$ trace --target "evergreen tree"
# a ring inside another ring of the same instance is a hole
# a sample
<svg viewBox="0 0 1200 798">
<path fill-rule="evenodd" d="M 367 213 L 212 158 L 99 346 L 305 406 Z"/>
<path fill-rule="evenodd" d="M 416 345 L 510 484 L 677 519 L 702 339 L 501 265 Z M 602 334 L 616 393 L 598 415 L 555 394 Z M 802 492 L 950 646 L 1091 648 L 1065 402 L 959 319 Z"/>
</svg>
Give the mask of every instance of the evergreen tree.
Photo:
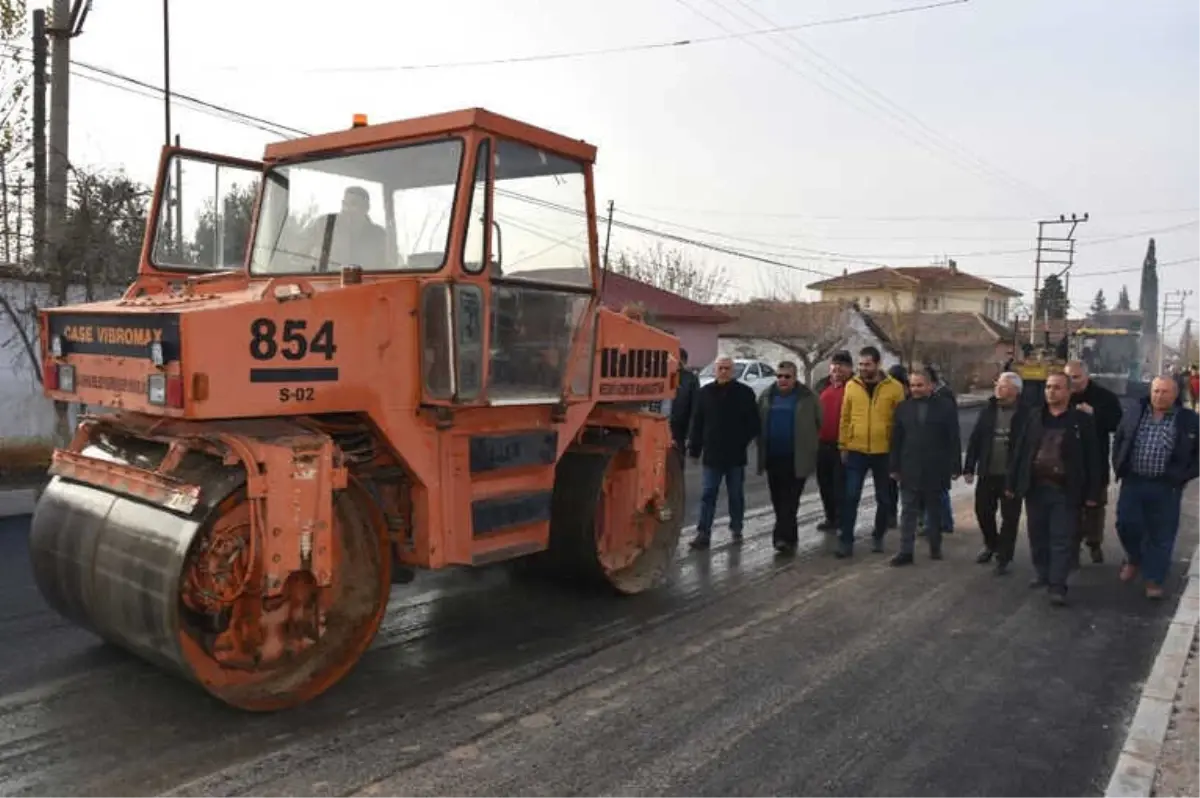
<svg viewBox="0 0 1200 798">
<path fill-rule="evenodd" d="M 1047 317 L 1052 320 L 1061 320 L 1066 319 L 1068 303 L 1063 284 L 1061 278 L 1054 273 L 1045 278 L 1038 301 L 1038 321 Z"/>
<path fill-rule="evenodd" d="M 1097 290 L 1090 309 L 1091 316 L 1097 317 L 1106 314 L 1108 310 L 1106 300 L 1103 289 Z"/>
<path fill-rule="evenodd" d="M 1122 285 L 1118 298 L 1116 309 L 1120 311 L 1127 311 L 1131 310 L 1131 304 L 1130 299 L 1126 285 Z"/>
</svg>

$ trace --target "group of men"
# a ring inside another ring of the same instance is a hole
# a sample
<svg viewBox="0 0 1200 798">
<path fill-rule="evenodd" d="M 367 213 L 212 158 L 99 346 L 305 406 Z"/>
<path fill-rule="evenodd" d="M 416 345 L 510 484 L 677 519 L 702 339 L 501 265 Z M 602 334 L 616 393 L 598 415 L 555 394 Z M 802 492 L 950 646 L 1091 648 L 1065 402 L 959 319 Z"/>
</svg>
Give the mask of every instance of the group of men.
<svg viewBox="0 0 1200 798">
<path fill-rule="evenodd" d="M 825 517 L 818 529 L 837 534 L 836 558 L 852 557 L 858 509 L 868 473 L 874 484 L 876 507 L 871 537 L 872 552 L 882 552 L 886 531 L 899 525 L 900 545 L 890 564 L 899 566 L 914 564 L 919 525 L 927 540 L 930 559 L 942 559 L 942 535 L 954 531 L 948 491 L 960 476 L 975 489 L 974 511 L 985 544 L 975 561 L 1006 575 L 1013 559 L 1021 511 L 1025 510 L 1034 577 L 1031 586 L 1045 589 L 1052 604 L 1066 604 L 1068 576 L 1078 567 L 1085 543 L 1093 563 L 1102 563 L 1106 499 L 1113 474 L 1120 483 L 1116 525 L 1125 556 L 1119 578 L 1126 583 L 1142 575 L 1147 597 L 1160 599 L 1177 534 L 1183 488 L 1200 473 L 1197 413 L 1182 406 L 1177 381 L 1165 376 L 1153 380 L 1150 396 L 1127 413 L 1116 395 L 1090 379 L 1085 365 L 1075 360 L 1047 378 L 1041 402 L 1022 401 L 1023 383 L 1018 374 L 1004 372 L 971 432 L 963 456 L 957 401 L 931 368 L 906 375 L 902 369 L 882 370 L 880 351 L 868 345 L 859 352 L 857 374 L 849 351 L 836 352 L 829 361 L 829 376 L 812 389 L 799 381 L 795 363 L 780 362 L 776 382 L 759 396 L 733 376 L 733 360 L 722 357 L 715 362 L 715 380 L 701 389 L 692 374 L 683 380 L 671 412 L 674 446 L 702 464 L 702 493 L 694 549 L 708 549 L 721 483 L 727 489 L 732 540 L 741 542 L 745 510 L 744 482 L 750 444 L 757 441 L 757 472 L 766 475 L 775 517 L 773 543 L 779 554 L 793 554 L 798 546 L 797 509 L 806 482 L 816 473 Z"/>
</svg>

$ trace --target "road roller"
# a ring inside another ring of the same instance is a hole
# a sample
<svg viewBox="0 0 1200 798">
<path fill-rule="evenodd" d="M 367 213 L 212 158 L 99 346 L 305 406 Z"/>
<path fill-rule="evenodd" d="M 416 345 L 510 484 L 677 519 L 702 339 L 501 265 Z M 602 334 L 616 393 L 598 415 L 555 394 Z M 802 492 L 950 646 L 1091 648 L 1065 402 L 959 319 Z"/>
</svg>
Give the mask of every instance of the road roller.
<svg viewBox="0 0 1200 798">
<path fill-rule="evenodd" d="M 136 279 L 118 298 L 42 310 L 38 319 L 45 395 L 83 408 L 70 440 L 56 450 L 32 521 L 31 556 L 36 585 L 55 611 L 104 640 L 189 680 L 232 708 L 275 712 L 312 700 L 343 678 L 368 649 L 386 613 L 392 586 L 410 581 L 423 569 L 499 566 L 595 586 L 619 596 L 647 592 L 667 579 L 683 518 L 682 464 L 660 409 L 679 384 L 679 340 L 630 310 L 602 304 L 593 178 L 596 149 L 592 144 L 481 109 L 467 109 L 375 125 L 357 114 L 346 129 L 269 144 L 260 162 L 171 147 L 163 148 Z"/>
</svg>

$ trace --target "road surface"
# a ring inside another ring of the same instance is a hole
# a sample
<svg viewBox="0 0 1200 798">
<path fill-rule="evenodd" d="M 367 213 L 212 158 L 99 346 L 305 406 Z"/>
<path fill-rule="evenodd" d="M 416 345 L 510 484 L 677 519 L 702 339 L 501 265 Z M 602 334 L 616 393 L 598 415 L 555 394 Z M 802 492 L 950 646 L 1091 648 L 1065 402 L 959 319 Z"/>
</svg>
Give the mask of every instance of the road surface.
<svg viewBox="0 0 1200 798">
<path fill-rule="evenodd" d="M 746 544 L 693 554 L 682 547 L 672 585 L 653 595 L 620 601 L 560 588 L 509 583 L 503 570 L 430 574 L 396 590 L 385 626 L 357 669 L 322 699 L 286 714 L 250 715 L 228 710 L 189 685 L 104 645 L 45 610 L 28 578 L 25 519 L 0 520 L 0 794 L 643 794 L 1082 794 L 1103 791 L 1147 671 L 1180 593 L 1183 562 L 1174 565 L 1170 600 L 1154 605 L 1115 583 L 1118 549 L 1109 533 L 1108 564 L 1078 573 L 1069 609 L 1055 609 L 1025 584 L 1030 572 L 1023 548 L 1014 574 L 998 579 L 971 561 L 979 545 L 961 488 L 956 499 L 959 532 L 946 541 L 947 560 L 895 571 L 863 548 L 850 563 L 815 554 L 781 561 L 770 549 L 769 518 L 748 526 Z M 1196 489 L 1191 488 L 1177 557 L 1190 553 L 1196 541 Z M 805 493 L 805 539 L 818 541 L 819 502 Z"/>
</svg>

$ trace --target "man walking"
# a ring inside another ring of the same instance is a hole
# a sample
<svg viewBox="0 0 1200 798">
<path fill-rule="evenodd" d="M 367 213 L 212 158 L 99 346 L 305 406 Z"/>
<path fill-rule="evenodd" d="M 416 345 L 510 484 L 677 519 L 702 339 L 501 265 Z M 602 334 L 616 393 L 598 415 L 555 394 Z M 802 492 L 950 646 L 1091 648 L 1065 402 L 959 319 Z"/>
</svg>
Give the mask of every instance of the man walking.
<svg viewBox="0 0 1200 798">
<path fill-rule="evenodd" d="M 902 401 L 895 412 L 889 456 L 889 471 L 900 487 L 901 504 L 900 529 L 901 536 L 900 551 L 890 560 L 893 566 L 913 564 L 918 512 L 923 509 L 926 516 L 926 531 L 931 559 L 941 560 L 942 526 L 937 516 L 940 512 L 939 497 L 961 473 L 961 445 L 957 410 L 944 400 L 933 396 L 933 384 L 928 375 L 918 371 L 911 375 L 909 381 L 912 398 Z"/>
<path fill-rule="evenodd" d="M 841 350 L 832 355 L 828 383 L 819 391 L 821 419 L 817 465 L 817 480 L 824 512 L 824 521 L 816 527 L 822 532 L 837 531 L 844 493 L 844 471 L 838 447 L 841 414 L 846 385 L 853 373 L 853 361 L 849 351 Z"/>
<path fill-rule="evenodd" d="M 834 555 L 840 559 L 852 556 L 858 507 L 867 473 L 871 474 L 875 492 L 876 511 L 872 539 L 872 552 L 883 552 L 882 541 L 888 527 L 889 517 L 894 511 L 889 488 L 888 457 L 895 409 L 904 398 L 903 386 L 880 369 L 880 351 L 872 345 L 859 351 L 859 372 L 846 386 L 839 427 L 839 448 L 845 468 L 845 491 L 840 522 L 839 546 Z"/>
<path fill-rule="evenodd" d="M 758 402 L 760 426 L 757 449 L 757 473 L 761 475 L 765 470 L 775 517 L 773 540 L 776 551 L 782 554 L 794 554 L 798 545 L 797 517 L 799 501 L 806 481 L 817 467 L 818 438 L 822 425 L 821 408 L 816 396 L 807 386 L 797 384 L 797 367 L 792 361 L 781 361 L 776 369 L 777 383 L 764 391 Z"/>
<path fill-rule="evenodd" d="M 1069 378 L 1063 373 L 1053 373 L 1046 377 L 1044 406 L 1033 408 L 1019 441 L 1008 475 L 1007 493 L 1025 501 L 1030 548 L 1036 575 L 1030 587 L 1046 587 L 1053 605 L 1066 605 L 1067 578 L 1071 569 L 1081 506 L 1096 506 L 1102 487 L 1095 426 L 1090 414 L 1069 406 Z"/>
<path fill-rule="evenodd" d="M 690 432 L 689 455 L 697 460 L 703 455 L 701 506 L 696 535 L 690 545 L 695 549 L 706 549 L 710 546 L 711 532 L 720 485 L 724 481 L 727 490 L 732 542 L 741 544 L 745 508 L 744 481 L 748 445 L 758 436 L 760 424 L 754 391 L 747 385 L 733 378 L 733 359 L 723 355 L 715 363 L 715 381 L 699 389 Z"/>
<path fill-rule="evenodd" d="M 1097 436 L 1100 467 L 1101 489 L 1095 507 L 1084 506 L 1081 513 L 1073 555 L 1074 563 L 1078 565 L 1081 545 L 1087 543 L 1093 563 L 1103 563 L 1102 545 L 1108 485 L 1110 481 L 1110 440 L 1120 424 L 1122 413 L 1121 402 L 1114 392 L 1091 380 L 1086 365 L 1076 359 L 1065 364 L 1064 371 L 1070 380 L 1071 386 L 1070 405 L 1092 416 Z"/>
<path fill-rule="evenodd" d="M 1195 411 L 1176 405 L 1177 385 L 1173 379 L 1159 377 L 1152 381 L 1150 398 L 1140 400 L 1138 412 L 1128 414 L 1116 433 L 1113 445 L 1113 466 L 1120 488 L 1117 503 L 1117 530 L 1126 556 L 1119 578 L 1128 583 L 1141 572 L 1145 581 L 1145 593 L 1148 598 L 1161 600 L 1179 525 L 1182 492 L 1188 482 L 1200 475 L 1200 422 Z"/>
<path fill-rule="evenodd" d="M 1012 372 L 1005 372 L 998 377 L 993 396 L 980 414 L 968 440 L 963 469 L 965 481 L 969 484 L 978 479 L 975 491 L 975 515 L 984 540 L 984 547 L 975 560 L 985 565 L 995 557 L 995 574 L 1006 574 L 1013 557 L 1021 509 L 1020 500 L 1006 495 L 1006 480 L 1016 443 L 1021 436 L 1030 413 L 1029 407 L 1019 401 L 1023 388 L 1022 377 Z M 997 507 L 1000 513 L 1000 527 L 998 532 L 996 520 Z"/>
<path fill-rule="evenodd" d="M 680 352 L 680 362 L 679 383 L 675 396 L 671 401 L 669 421 L 673 445 L 680 454 L 681 463 L 686 463 L 686 458 L 681 456 L 685 453 L 688 434 L 694 413 L 699 386 L 698 376 L 687 368 L 688 356 L 687 350 L 681 347 Z"/>
</svg>

